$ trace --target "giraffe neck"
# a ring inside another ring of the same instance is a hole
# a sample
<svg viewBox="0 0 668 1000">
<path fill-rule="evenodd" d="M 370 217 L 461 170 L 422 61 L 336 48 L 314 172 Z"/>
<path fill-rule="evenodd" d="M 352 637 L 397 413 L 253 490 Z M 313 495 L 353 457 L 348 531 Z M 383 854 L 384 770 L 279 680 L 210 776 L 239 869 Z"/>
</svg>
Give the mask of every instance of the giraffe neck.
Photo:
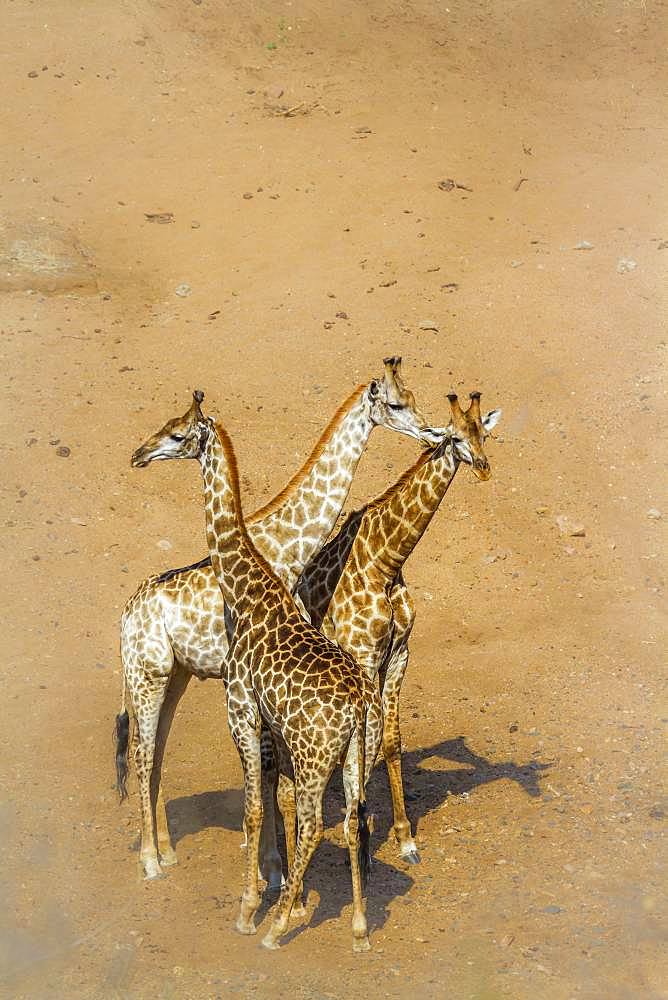
<svg viewBox="0 0 668 1000">
<path fill-rule="evenodd" d="M 374 541 L 374 562 L 386 568 L 393 577 L 399 571 L 430 523 L 453 479 L 460 463 L 454 459 L 451 445 L 449 441 L 441 445 L 429 458 L 422 457 L 388 494 L 387 499 L 379 506 L 378 519 L 372 518 Z"/>
<path fill-rule="evenodd" d="M 257 552 L 248 535 L 242 514 L 236 461 L 230 440 L 222 426 L 210 421 L 208 435 L 200 460 L 204 484 L 206 527 L 207 540 L 213 569 L 225 601 L 236 617 L 254 610 L 261 599 L 266 611 L 266 602 L 274 592 L 279 601 L 284 592 L 271 570 Z"/>
<path fill-rule="evenodd" d="M 318 444 L 311 458 L 278 498 L 255 515 L 248 533 L 288 587 L 292 589 L 306 565 L 318 551 L 331 532 L 344 505 L 359 461 L 374 426 L 369 416 L 364 387 L 359 387 L 341 408 Z"/>
</svg>

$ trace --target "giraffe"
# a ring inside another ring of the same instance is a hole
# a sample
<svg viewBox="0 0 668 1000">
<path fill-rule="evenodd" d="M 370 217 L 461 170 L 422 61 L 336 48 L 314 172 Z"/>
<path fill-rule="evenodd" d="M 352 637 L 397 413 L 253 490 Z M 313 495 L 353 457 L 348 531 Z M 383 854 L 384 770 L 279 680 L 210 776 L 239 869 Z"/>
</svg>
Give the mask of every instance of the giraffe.
<svg viewBox="0 0 668 1000">
<path fill-rule="evenodd" d="M 150 801 L 141 797 L 142 821 L 140 859 L 145 879 L 160 877 L 165 867 L 177 863 L 168 828 L 161 776 L 166 744 L 175 712 L 192 676 L 202 679 L 223 677 L 227 646 L 222 595 L 208 557 L 191 566 L 147 578 L 126 604 L 121 621 L 121 650 L 123 686 L 121 710 L 117 718 L 117 777 L 121 800 L 126 796 L 127 754 L 129 727 L 126 700 L 129 693 L 131 703 L 146 699 L 155 704 L 155 734 L 146 736 L 141 748 L 134 744 L 134 757 L 143 753 L 152 763 Z M 424 442 L 438 442 L 442 433 L 431 430 L 401 376 L 401 357 L 384 358 L 384 376 L 359 387 L 341 405 L 316 444 L 310 458 L 275 498 L 249 518 L 248 531 L 254 543 L 289 589 L 293 589 L 303 569 L 328 537 L 346 500 L 356 467 L 375 426 L 383 426 Z M 265 823 L 267 843 L 262 845 L 267 879 L 273 887 L 279 887 L 282 875 L 280 859 L 274 840 L 274 823 Z M 273 801 L 265 802 L 267 818 L 273 808 Z"/>
<path fill-rule="evenodd" d="M 359 669 L 353 658 L 304 619 L 289 590 L 255 547 L 245 526 L 241 507 L 238 472 L 233 448 L 224 427 L 201 413 L 202 392 L 194 392 L 192 405 L 183 417 L 172 419 L 132 455 L 132 466 L 143 467 L 158 459 L 199 459 L 204 485 L 207 540 L 213 568 L 226 608 L 226 628 L 229 646 L 225 679 L 230 730 L 244 769 L 244 822 L 248 841 L 244 890 L 236 926 L 242 934 L 255 934 L 254 916 L 259 905 L 258 868 L 263 807 L 261 784 L 261 733 L 263 722 L 273 734 L 280 771 L 294 780 L 299 829 L 294 857 L 263 945 L 277 949 L 300 889 L 306 868 L 323 835 L 322 802 L 325 788 L 336 764 L 344 758 L 349 747 L 356 756 L 358 779 L 351 788 L 351 821 L 347 833 L 353 888 L 353 950 L 364 951 L 370 949 L 363 895 L 364 876 L 370 863 L 368 827 L 364 787 L 382 738 L 382 711 L 377 686 Z M 152 708 L 139 701 L 136 712 L 141 743 L 152 730 Z M 140 780 L 146 795 L 146 760 L 139 758 Z"/>
<path fill-rule="evenodd" d="M 351 654 L 372 679 L 378 676 L 383 708 L 383 753 L 387 767 L 393 804 L 394 832 L 403 860 L 416 865 L 420 860 L 405 808 L 401 770 L 401 741 L 399 721 L 399 696 L 408 661 L 408 643 L 415 619 L 415 608 L 403 576 L 403 565 L 426 530 L 447 491 L 461 462 L 470 466 L 478 480 L 488 480 L 492 474 L 483 447 L 484 439 L 500 419 L 501 410 L 492 410 L 483 417 L 480 411 L 480 392 L 472 392 L 468 409 L 463 412 L 456 394 L 448 394 L 452 417 L 440 446 L 425 452 L 386 492 L 349 516 L 338 534 L 317 554 L 303 573 L 296 590 L 314 624 Z M 293 823 L 289 786 L 284 786 L 277 799 L 287 825 Z M 343 774 L 349 817 L 351 797 L 349 786 L 354 779 L 355 760 L 349 754 Z"/>
</svg>

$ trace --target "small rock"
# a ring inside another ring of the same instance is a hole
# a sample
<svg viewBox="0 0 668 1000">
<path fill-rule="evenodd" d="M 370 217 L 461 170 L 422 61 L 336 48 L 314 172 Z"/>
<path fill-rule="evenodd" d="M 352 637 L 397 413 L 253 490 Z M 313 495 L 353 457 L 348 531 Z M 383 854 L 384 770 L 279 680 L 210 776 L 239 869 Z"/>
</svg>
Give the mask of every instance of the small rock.
<svg viewBox="0 0 668 1000">
<path fill-rule="evenodd" d="M 335 324 L 331 321 L 327 321 L 323 322 L 323 327 L 328 330 L 332 329 L 334 325 Z"/>
<path fill-rule="evenodd" d="M 498 560 L 498 555 L 491 553 L 482 557 L 481 563 L 488 565 L 492 564 Z"/>
<path fill-rule="evenodd" d="M 38 77 L 38 72 L 34 70 L 32 71 L 31 71 L 27 74 L 29 78 L 33 78 L 33 79 Z"/>
<path fill-rule="evenodd" d="M 512 944 L 516 937 L 511 933 L 504 935 L 499 942 L 499 945 L 504 948 L 508 947 Z"/>
<path fill-rule="evenodd" d="M 173 547 L 172 543 L 167 539 L 162 539 L 157 542 L 157 547 L 158 547 L 164 550 L 171 550 Z"/>
<path fill-rule="evenodd" d="M 573 537 L 584 537 L 586 532 L 584 524 L 572 522 L 568 516 L 564 515 L 558 515 L 555 519 L 561 534 L 569 535 Z"/>
<path fill-rule="evenodd" d="M 186 283 L 178 285 L 175 290 L 175 294 L 180 297 L 187 297 L 191 294 L 192 290 L 190 286 Z"/>
<path fill-rule="evenodd" d="M 61 446 L 56 449 L 56 455 L 60 457 L 69 457 L 71 453 L 71 449 L 66 446 Z"/>
<path fill-rule="evenodd" d="M 253 193 L 251 192 L 245 192 L 243 195 L 243 199 L 248 200 L 252 199 L 253 197 Z"/>
<path fill-rule="evenodd" d="M 551 904 L 543 908 L 542 912 L 549 914 L 558 914 L 564 912 L 563 908 L 555 904 Z"/>
<path fill-rule="evenodd" d="M 426 319 L 419 322 L 418 326 L 420 330 L 429 331 L 439 332 L 439 328 L 435 321 L 430 319 Z"/>
<path fill-rule="evenodd" d="M 32 560 L 35 561 L 40 561 L 41 558 L 40 555 L 36 554 L 32 556 Z"/>
<path fill-rule="evenodd" d="M 649 814 L 651 818 L 658 820 L 663 820 L 665 817 L 665 812 L 662 808 L 658 806 L 654 806 L 649 810 Z"/>
<path fill-rule="evenodd" d="M 517 268 L 523 266 L 524 262 L 520 260 L 512 260 L 510 266 L 513 268 Z"/>
<path fill-rule="evenodd" d="M 625 273 L 633 271 L 637 266 L 637 262 L 632 259 L 622 258 L 618 261 L 616 269 L 618 273 Z"/>
<path fill-rule="evenodd" d="M 518 731 L 518 727 L 519 728 L 517 723 L 514 723 L 510 725 L 509 730 L 510 733 L 514 733 Z"/>
<path fill-rule="evenodd" d="M 655 508 L 650 508 L 647 512 L 647 517 L 651 519 L 658 520 L 662 518 L 662 512 Z"/>
<path fill-rule="evenodd" d="M 169 224 L 174 222 L 174 216 L 172 212 L 163 212 L 161 213 L 144 213 L 146 220 L 149 222 L 157 224 Z"/>
<path fill-rule="evenodd" d="M 265 97 L 276 100 L 280 99 L 284 93 L 284 89 L 279 85 L 276 84 L 269 87 L 265 90 Z"/>
<path fill-rule="evenodd" d="M 70 518 L 70 523 L 81 526 L 87 526 L 87 521 L 79 517 L 74 516 Z"/>
<path fill-rule="evenodd" d="M 191 223 L 191 229 L 198 229 L 202 226 L 200 222 L 196 220 L 192 220 Z"/>
<path fill-rule="evenodd" d="M 344 311 L 340 311 L 336 313 L 336 317 L 340 319 L 347 320 L 348 318 L 348 314 Z"/>
<path fill-rule="evenodd" d="M 593 249 L 593 245 L 590 241 L 582 240 L 572 248 L 575 250 L 589 250 Z"/>
<path fill-rule="evenodd" d="M 549 509 L 547 506 L 542 505 L 540 506 L 535 508 L 537 514 L 542 515 L 546 514 L 547 513 Z"/>
</svg>

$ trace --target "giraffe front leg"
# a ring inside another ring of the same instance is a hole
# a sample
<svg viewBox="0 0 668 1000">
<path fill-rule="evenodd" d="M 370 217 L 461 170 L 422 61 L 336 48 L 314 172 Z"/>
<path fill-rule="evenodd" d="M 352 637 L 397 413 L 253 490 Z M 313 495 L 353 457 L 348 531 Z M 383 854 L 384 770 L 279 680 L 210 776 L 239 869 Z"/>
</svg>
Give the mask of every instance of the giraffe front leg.
<svg viewBox="0 0 668 1000">
<path fill-rule="evenodd" d="M 405 647 L 393 656 L 386 675 L 382 694 L 383 706 L 383 753 L 387 768 L 393 805 L 394 833 L 400 849 L 401 856 L 408 864 L 420 864 L 420 858 L 407 815 L 405 807 L 401 766 L 401 739 L 399 719 L 399 698 L 401 685 L 408 661 L 408 649 Z"/>
<path fill-rule="evenodd" d="M 253 918 L 261 901 L 259 889 L 259 866 L 260 842 L 263 812 L 262 796 L 260 735 L 259 718 L 256 726 L 251 725 L 241 711 L 237 716 L 229 709 L 228 719 L 232 736 L 239 752 L 244 774 L 244 826 L 247 840 L 244 889 L 241 897 L 239 914 L 235 926 L 240 933 L 250 935 L 257 933 Z"/>
</svg>

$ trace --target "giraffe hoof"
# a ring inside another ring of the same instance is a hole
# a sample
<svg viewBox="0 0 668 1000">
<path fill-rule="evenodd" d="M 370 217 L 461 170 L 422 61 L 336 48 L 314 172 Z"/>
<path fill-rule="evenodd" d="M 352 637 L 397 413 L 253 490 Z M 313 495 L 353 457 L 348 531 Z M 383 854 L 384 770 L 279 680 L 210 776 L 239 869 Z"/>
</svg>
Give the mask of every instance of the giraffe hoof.
<svg viewBox="0 0 668 1000">
<path fill-rule="evenodd" d="M 368 937 L 353 940 L 353 953 L 360 953 L 367 952 L 371 950 L 371 946 Z"/>
<path fill-rule="evenodd" d="M 295 903 L 292 908 L 290 914 L 291 918 L 302 918 L 306 916 L 306 909 L 302 901 L 301 903 Z"/>
<path fill-rule="evenodd" d="M 143 876 L 144 881 L 148 881 L 158 879 L 164 877 L 160 864 L 157 860 L 143 862 L 144 875 Z"/>
<path fill-rule="evenodd" d="M 164 852 L 160 852 L 160 862 L 161 866 L 165 867 L 165 866 L 169 867 L 178 864 L 178 859 L 176 853 L 173 849 L 169 849 Z"/>
<path fill-rule="evenodd" d="M 272 936 L 268 934 L 262 940 L 262 946 L 269 950 L 279 950 L 280 944 Z"/>
<path fill-rule="evenodd" d="M 414 849 L 402 855 L 403 859 L 410 865 L 416 865 L 421 863 L 421 859 L 418 851 Z"/>
<path fill-rule="evenodd" d="M 248 937 L 257 933 L 257 929 L 253 923 L 249 923 L 243 922 L 240 917 L 234 925 L 237 932 Z"/>
</svg>

